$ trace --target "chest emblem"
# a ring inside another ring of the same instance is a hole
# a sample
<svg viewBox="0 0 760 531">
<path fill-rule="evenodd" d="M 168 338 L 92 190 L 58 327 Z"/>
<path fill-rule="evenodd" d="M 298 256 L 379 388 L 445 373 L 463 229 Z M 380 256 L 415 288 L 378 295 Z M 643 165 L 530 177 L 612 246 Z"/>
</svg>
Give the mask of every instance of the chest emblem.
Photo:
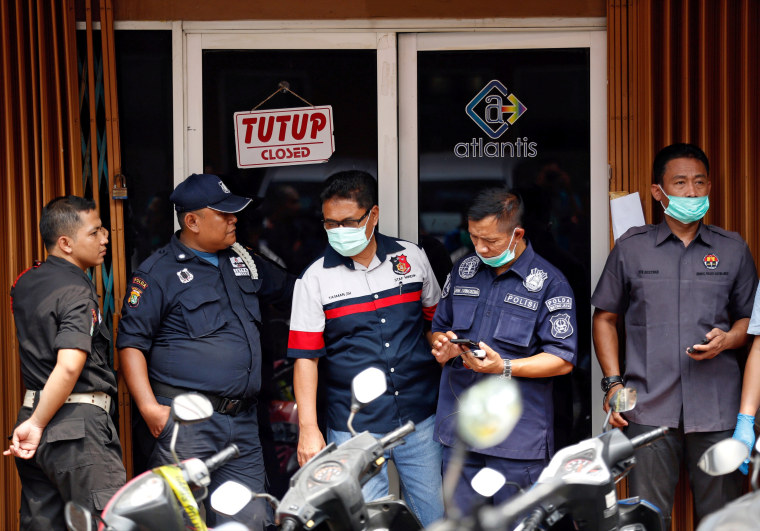
<svg viewBox="0 0 760 531">
<path fill-rule="evenodd" d="M 451 285 L 451 275 L 450 272 L 447 276 L 441 295 L 441 298 L 446 298 L 449 294 L 450 289 Z"/>
<path fill-rule="evenodd" d="M 249 270 L 242 258 L 237 256 L 233 256 L 235 257 L 230 257 L 230 261 L 233 268 L 233 273 L 237 276 L 249 276 L 250 274 Z"/>
<path fill-rule="evenodd" d="M 530 273 L 523 282 L 524 287 L 531 292 L 538 292 L 542 290 L 544 282 L 549 275 L 542 270 L 537 268 L 533 268 Z"/>
<path fill-rule="evenodd" d="M 411 272 L 412 267 L 408 262 L 406 255 L 401 254 L 397 256 L 391 257 L 390 260 L 393 265 L 393 273 L 400 275 L 405 275 Z"/>
<path fill-rule="evenodd" d="M 560 339 L 565 339 L 573 334 L 574 330 L 572 326 L 569 314 L 565 313 L 560 313 L 549 318 L 552 325 L 551 333 L 553 337 Z"/>
<path fill-rule="evenodd" d="M 476 256 L 472 256 L 465 259 L 460 265 L 458 270 L 459 276 L 463 279 L 469 279 L 475 276 L 477 272 L 479 267 L 480 259 Z"/>
<path fill-rule="evenodd" d="M 177 275 L 182 283 L 188 283 L 194 278 L 191 272 L 186 268 L 185 268 L 180 271 L 177 272 Z"/>
<path fill-rule="evenodd" d="M 704 266 L 709 270 L 714 270 L 718 268 L 719 262 L 719 258 L 714 254 L 711 253 L 706 255 L 703 259 Z"/>
</svg>

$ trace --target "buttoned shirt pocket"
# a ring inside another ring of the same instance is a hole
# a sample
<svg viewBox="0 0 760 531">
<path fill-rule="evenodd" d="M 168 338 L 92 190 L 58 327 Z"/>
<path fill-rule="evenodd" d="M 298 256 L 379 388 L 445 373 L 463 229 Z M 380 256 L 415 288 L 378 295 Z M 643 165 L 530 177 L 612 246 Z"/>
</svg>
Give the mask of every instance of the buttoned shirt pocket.
<svg viewBox="0 0 760 531">
<path fill-rule="evenodd" d="M 520 351 L 526 350 L 529 346 L 533 337 L 537 318 L 537 314 L 529 315 L 518 315 L 512 312 L 502 310 L 493 336 L 497 341 L 509 344 L 512 348 L 516 347 Z"/>
<path fill-rule="evenodd" d="M 262 320 L 260 306 L 257 291 L 258 291 L 256 285 L 249 277 L 248 279 L 240 279 L 239 284 L 243 293 L 242 299 L 247 310 L 254 321 L 261 324 Z M 248 280 L 246 282 L 241 280 Z"/>
<path fill-rule="evenodd" d="M 453 301 L 453 307 L 452 330 L 458 333 L 459 332 L 468 331 L 472 328 L 478 303 L 469 300 L 465 297 L 456 297 Z"/>
<path fill-rule="evenodd" d="M 222 312 L 222 307 L 219 294 L 209 287 L 202 286 L 183 292 L 180 302 L 182 312 L 187 328 L 188 335 L 192 338 L 198 338 L 206 336 L 217 330 L 223 326 L 225 322 Z"/>
</svg>

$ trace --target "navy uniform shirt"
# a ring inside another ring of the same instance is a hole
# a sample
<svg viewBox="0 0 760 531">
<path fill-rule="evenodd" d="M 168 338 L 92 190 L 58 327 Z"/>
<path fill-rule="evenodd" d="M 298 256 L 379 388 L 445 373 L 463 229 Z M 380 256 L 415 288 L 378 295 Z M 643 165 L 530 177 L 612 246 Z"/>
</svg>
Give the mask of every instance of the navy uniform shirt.
<svg viewBox="0 0 760 531">
<path fill-rule="evenodd" d="M 135 272 L 125 296 L 117 341 L 117 348 L 135 347 L 146 355 L 149 379 L 177 387 L 195 390 L 232 398 L 250 398 L 259 391 L 261 372 L 260 326 L 261 322 L 260 297 L 264 302 L 288 305 L 292 296 L 293 277 L 277 266 L 251 253 L 258 270 L 258 279 L 252 279 L 245 263 L 232 249 L 220 250 L 218 267 L 199 257 L 189 248 L 182 244 L 175 233 L 169 243 L 144 261 Z"/>
<path fill-rule="evenodd" d="M 22 377 L 27 390 L 42 390 L 57 362 L 58 349 L 78 349 L 87 353 L 86 362 L 72 392 L 104 392 L 116 397 L 116 383 L 114 375 L 108 364 L 108 347 L 110 335 L 99 309 L 97 292 L 89 277 L 77 266 L 59 257 L 49 256 L 45 262 L 21 275 L 11 290 L 12 307 L 18 335 Z"/>
<path fill-rule="evenodd" d="M 701 223 L 696 236 L 687 248 L 671 231 L 664 221 L 659 224 L 631 228 L 619 238 L 609 255 L 591 303 L 599 309 L 624 316 L 626 336 L 624 383 L 638 390 L 636 408 L 624 415 L 637 424 L 678 427 L 682 409 L 685 432 L 705 432 L 733 429 L 739 406 L 741 379 L 735 351 L 723 351 L 713 359 L 697 361 L 686 355 L 686 349 L 700 342 L 712 328 L 728 331 L 735 321 L 750 316 L 757 279 L 756 268 L 748 247 L 739 234 Z"/>
<path fill-rule="evenodd" d="M 577 348 L 577 326 L 573 291 L 562 273 L 535 252 L 528 241 L 525 250 L 503 274 L 497 276 L 494 268 L 487 266 L 473 253 L 456 263 L 446 283 L 432 324 L 433 332 L 453 331 L 458 337 L 485 342 L 504 359 L 518 359 L 545 352 L 575 364 Z M 541 459 L 553 454 L 553 407 L 551 378 L 516 378 L 522 397 L 523 413 L 513 431 L 505 441 L 494 447 L 474 450 L 482 454 L 515 459 Z M 456 439 L 456 414 L 458 410 L 458 399 L 465 390 L 481 379 L 501 376 L 478 373 L 463 367 L 460 356 L 445 364 L 441 379 L 436 424 L 436 437 L 446 446 L 454 446 Z"/>
<path fill-rule="evenodd" d="M 288 354 L 291 358 L 320 358 L 320 385 L 326 388 L 328 427 L 347 432 L 346 423 L 349 413 L 352 378 L 370 365 L 386 373 L 388 391 L 358 414 L 353 425 L 358 431 L 386 432 L 409 420 L 420 422 L 435 413 L 440 369 L 424 336 L 425 321 L 430 322 L 441 293 L 424 251 L 412 243 L 375 233 L 377 251 L 368 268 L 340 255 L 328 246 L 322 256 L 306 269 L 296 283 L 292 310 Z"/>
</svg>

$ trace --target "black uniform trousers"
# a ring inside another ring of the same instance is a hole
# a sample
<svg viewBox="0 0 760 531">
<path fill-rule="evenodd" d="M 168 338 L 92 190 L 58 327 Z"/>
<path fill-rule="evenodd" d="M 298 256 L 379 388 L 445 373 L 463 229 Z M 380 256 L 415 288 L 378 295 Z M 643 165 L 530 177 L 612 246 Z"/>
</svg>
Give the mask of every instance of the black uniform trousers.
<svg viewBox="0 0 760 531">
<path fill-rule="evenodd" d="M 66 531 L 64 508 L 67 501 L 76 502 L 98 515 L 109 500 L 126 481 L 118 435 L 110 415 L 101 408 L 90 404 L 64 404 L 46 427 L 35 455 L 30 459 L 14 458 L 22 486 L 20 516 L 20 529 L 39 531 L 59 530 Z M 32 408 L 21 407 L 16 426 L 31 417 Z"/>
<path fill-rule="evenodd" d="M 671 514 L 682 461 L 686 462 L 698 520 L 721 507 L 741 494 L 743 479 L 739 471 L 727 475 L 714 477 L 702 472 L 697 466 L 700 457 L 712 444 L 732 436 L 734 430 L 711 432 L 685 433 L 680 425 L 678 429 L 672 427 L 665 436 L 644 447 L 637 449 L 635 453 L 636 463 L 629 475 L 629 492 L 631 496 L 638 496 L 656 505 L 662 512 L 666 519 L 666 530 L 670 527 Z M 630 422 L 625 431 L 626 435 L 631 438 L 656 428 Z"/>
</svg>

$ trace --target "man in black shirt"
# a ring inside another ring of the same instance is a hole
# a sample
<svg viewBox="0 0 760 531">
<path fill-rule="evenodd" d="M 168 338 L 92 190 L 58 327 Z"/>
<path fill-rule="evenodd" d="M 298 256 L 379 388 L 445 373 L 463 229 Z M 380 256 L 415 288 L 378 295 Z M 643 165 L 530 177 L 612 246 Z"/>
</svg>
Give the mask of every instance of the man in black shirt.
<svg viewBox="0 0 760 531">
<path fill-rule="evenodd" d="M 40 222 L 40 231 L 49 256 L 44 263 L 37 263 L 18 278 L 11 291 L 11 302 L 17 330 L 22 377 L 27 390 L 9 448 L 3 455 L 14 455 L 22 486 L 20 525 L 21 530 L 66 530 L 63 512 L 66 501 L 73 501 L 98 514 L 126 479 L 118 436 L 110 415 L 111 406 L 116 396 L 116 381 L 108 363 L 107 349 L 110 336 L 99 309 L 97 293 L 85 270 L 102 264 L 109 238 L 92 201 L 76 196 L 55 198 L 44 207 Z"/>
</svg>

